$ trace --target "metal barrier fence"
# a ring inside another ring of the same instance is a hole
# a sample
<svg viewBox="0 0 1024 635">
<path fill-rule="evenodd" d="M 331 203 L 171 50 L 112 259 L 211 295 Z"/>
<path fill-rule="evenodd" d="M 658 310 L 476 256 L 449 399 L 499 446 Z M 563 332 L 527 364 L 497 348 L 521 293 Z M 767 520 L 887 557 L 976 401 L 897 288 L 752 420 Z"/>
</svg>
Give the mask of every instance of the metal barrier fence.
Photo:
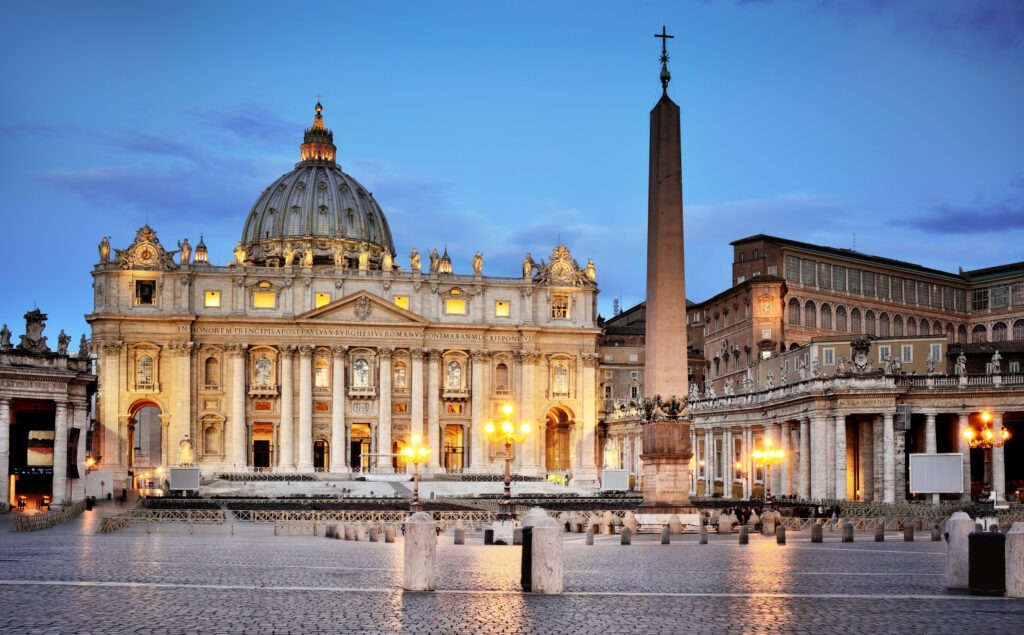
<svg viewBox="0 0 1024 635">
<path fill-rule="evenodd" d="M 80 514 L 85 510 L 86 504 L 84 499 L 58 510 L 52 510 L 47 512 L 27 515 L 21 515 L 15 518 L 12 524 L 11 531 L 34 531 L 48 528 L 66 521 Z"/>
</svg>

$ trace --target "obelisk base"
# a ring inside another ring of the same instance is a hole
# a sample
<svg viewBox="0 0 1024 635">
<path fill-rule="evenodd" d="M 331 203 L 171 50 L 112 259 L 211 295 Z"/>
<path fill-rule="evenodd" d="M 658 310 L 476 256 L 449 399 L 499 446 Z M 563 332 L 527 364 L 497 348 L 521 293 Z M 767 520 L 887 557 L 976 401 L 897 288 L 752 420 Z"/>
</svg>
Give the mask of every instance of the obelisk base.
<svg viewBox="0 0 1024 635">
<path fill-rule="evenodd" d="M 691 450 L 689 446 L 689 421 L 679 420 L 659 420 L 644 424 L 643 452 L 640 457 L 643 462 L 643 500 L 638 509 L 639 514 L 696 514 L 697 510 L 689 500 Z"/>
</svg>

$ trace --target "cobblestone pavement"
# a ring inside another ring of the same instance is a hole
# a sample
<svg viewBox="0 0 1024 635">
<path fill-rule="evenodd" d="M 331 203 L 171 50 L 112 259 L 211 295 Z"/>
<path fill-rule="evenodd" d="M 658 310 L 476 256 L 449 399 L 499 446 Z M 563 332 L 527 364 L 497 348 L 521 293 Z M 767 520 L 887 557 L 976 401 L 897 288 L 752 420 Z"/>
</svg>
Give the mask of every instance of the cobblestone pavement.
<svg viewBox="0 0 1024 635">
<path fill-rule="evenodd" d="M 351 542 L 310 536 L 274 536 L 272 525 L 235 524 L 233 536 L 225 527 L 205 527 L 190 535 L 186 526 L 165 526 L 150 535 L 141 527 L 110 534 L 94 534 L 100 514 L 116 511 L 101 507 L 57 528 L 31 533 L 9 533 L 9 520 L 0 520 L 0 633 L 417 633 L 592 633 L 599 634 L 636 633 L 1020 633 L 1024 628 L 1024 600 L 978 597 L 945 588 L 945 543 L 929 542 L 927 533 L 918 533 L 916 542 L 903 542 L 902 531 L 877 544 L 871 535 L 858 534 L 855 543 L 840 543 L 838 534 L 827 534 L 823 544 L 811 544 L 808 536 L 790 531 L 786 546 L 756 534 L 742 547 L 735 536 L 709 536 L 709 545 L 699 545 L 695 535 L 675 537 L 671 546 L 660 545 L 660 536 L 639 534 L 630 546 L 619 545 L 619 536 L 600 536 L 588 547 L 582 534 L 565 534 L 565 593 L 557 596 L 522 594 L 519 589 L 519 546 L 483 546 L 482 533 L 467 534 L 466 545 L 454 545 L 450 534 L 439 538 L 437 592 L 409 593 L 401 591 L 402 543 Z"/>
</svg>

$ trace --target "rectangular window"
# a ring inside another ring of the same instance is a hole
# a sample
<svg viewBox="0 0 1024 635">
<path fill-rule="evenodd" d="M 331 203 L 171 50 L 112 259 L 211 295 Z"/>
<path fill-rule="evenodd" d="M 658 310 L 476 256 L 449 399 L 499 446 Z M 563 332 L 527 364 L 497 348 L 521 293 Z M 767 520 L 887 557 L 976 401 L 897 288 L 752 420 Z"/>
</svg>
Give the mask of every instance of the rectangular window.
<svg viewBox="0 0 1024 635">
<path fill-rule="evenodd" d="M 942 287 L 943 307 L 945 310 L 952 311 L 956 310 L 955 308 L 954 289 L 951 287 L 946 286 Z"/>
<path fill-rule="evenodd" d="M 847 276 L 848 288 L 850 293 L 861 293 L 861 271 L 856 269 L 850 269 Z"/>
<path fill-rule="evenodd" d="M 315 293 L 315 308 L 319 308 L 324 306 L 330 303 L 331 299 L 329 293 Z"/>
<path fill-rule="evenodd" d="M 640 377 L 640 372 L 638 371 L 630 371 L 631 380 L 638 381 Z"/>
<path fill-rule="evenodd" d="M 209 290 L 204 292 L 204 306 L 208 308 L 217 308 L 221 306 L 221 298 L 220 291 L 214 290 Z"/>
<path fill-rule="evenodd" d="M 495 302 L 495 317 L 510 317 L 510 302 L 505 300 L 499 300 Z"/>
<path fill-rule="evenodd" d="M 930 303 L 932 308 L 942 308 L 942 287 L 932 284 L 930 291 Z"/>
<path fill-rule="evenodd" d="M 1012 306 L 1015 307 L 1024 306 L 1024 283 L 1013 283 L 1010 287 L 1010 301 Z"/>
<path fill-rule="evenodd" d="M 930 355 L 932 360 L 937 363 L 942 359 L 942 355 L 941 344 L 933 343 L 930 347 Z"/>
<path fill-rule="evenodd" d="M 804 259 L 801 262 L 801 282 L 805 285 L 812 286 L 815 284 L 816 262 L 812 260 Z"/>
<path fill-rule="evenodd" d="M 891 355 L 891 347 L 887 345 L 879 346 L 878 361 L 880 363 L 884 363 Z"/>
<path fill-rule="evenodd" d="M 762 340 L 770 340 L 772 337 L 772 333 L 770 329 L 764 329 L 761 334 Z"/>
<path fill-rule="evenodd" d="M 606 385 L 605 387 L 604 394 L 604 398 L 607 399 L 612 399 L 613 397 L 613 386 L 611 385 Z"/>
<path fill-rule="evenodd" d="M 464 299 L 458 298 L 450 298 L 445 300 L 445 313 L 448 315 L 466 315 L 466 304 Z"/>
<path fill-rule="evenodd" d="M 569 296 L 565 295 L 553 295 L 551 301 L 551 317 L 557 319 L 568 319 L 569 315 Z"/>
<path fill-rule="evenodd" d="M 1020 362 L 1016 360 L 1009 362 L 1009 367 L 1008 372 L 1012 374 L 1020 374 Z"/>
<path fill-rule="evenodd" d="M 1009 305 L 1009 287 L 1006 285 L 991 287 L 991 308 L 996 309 L 1006 309 Z"/>
<path fill-rule="evenodd" d="M 723 480 L 723 454 L 722 439 L 717 437 L 714 441 L 714 472 L 715 480 L 719 481 Z"/>
<path fill-rule="evenodd" d="M 989 288 L 983 288 L 981 289 L 974 289 L 972 292 L 972 311 L 987 310 L 989 307 Z"/>
<path fill-rule="evenodd" d="M 155 280 L 135 280 L 135 304 L 142 306 L 150 306 L 156 304 L 156 284 Z"/>
<path fill-rule="evenodd" d="M 253 307 L 257 309 L 273 309 L 276 305 L 276 295 L 274 292 L 260 291 L 253 292 Z"/>
<path fill-rule="evenodd" d="M 629 355 L 629 361 L 632 362 L 638 362 L 638 354 L 632 353 L 630 354 Z"/>
<path fill-rule="evenodd" d="M 898 277 L 893 277 L 891 283 L 891 299 L 894 301 L 903 301 L 903 279 Z"/>
<path fill-rule="evenodd" d="M 835 265 L 833 268 L 833 288 L 837 291 L 846 291 L 847 287 L 847 280 L 846 276 L 847 270 L 844 266 Z"/>
<path fill-rule="evenodd" d="M 909 363 L 913 361 L 913 349 L 912 345 L 901 345 L 901 357 L 903 363 Z"/>
<path fill-rule="evenodd" d="M 866 271 L 862 273 L 862 286 L 864 295 L 870 297 L 874 297 L 876 293 L 875 288 L 875 273 Z"/>
<path fill-rule="evenodd" d="M 831 289 L 831 283 L 832 265 L 824 263 L 819 263 L 818 268 L 818 286 L 822 289 Z"/>
<path fill-rule="evenodd" d="M 605 362 L 609 362 L 613 361 L 614 357 L 613 354 L 607 353 L 605 354 L 604 354 L 603 358 Z M 605 376 L 607 377 L 611 377 L 611 371 L 605 371 Z"/>
<path fill-rule="evenodd" d="M 639 391 L 639 387 L 634 385 L 635 386 L 631 386 L 630 391 L 630 398 L 633 399 L 638 399 L 640 396 Z"/>
<path fill-rule="evenodd" d="M 400 308 L 407 310 L 409 310 L 409 297 L 402 295 L 396 295 L 393 299 L 394 304 Z"/>
<path fill-rule="evenodd" d="M 800 281 L 800 262 L 798 257 L 786 255 L 784 261 L 785 273 L 784 277 L 789 281 L 799 283 Z"/>
<path fill-rule="evenodd" d="M 823 365 L 831 366 L 835 364 L 835 348 L 825 348 L 822 350 L 823 358 Z"/>
<path fill-rule="evenodd" d="M 878 298 L 885 300 L 889 298 L 890 294 L 890 277 L 887 275 L 880 274 L 876 277 L 877 289 L 877 294 Z"/>
<path fill-rule="evenodd" d="M 930 286 L 927 282 L 917 281 L 917 300 L 919 306 L 928 306 L 930 303 Z"/>
</svg>

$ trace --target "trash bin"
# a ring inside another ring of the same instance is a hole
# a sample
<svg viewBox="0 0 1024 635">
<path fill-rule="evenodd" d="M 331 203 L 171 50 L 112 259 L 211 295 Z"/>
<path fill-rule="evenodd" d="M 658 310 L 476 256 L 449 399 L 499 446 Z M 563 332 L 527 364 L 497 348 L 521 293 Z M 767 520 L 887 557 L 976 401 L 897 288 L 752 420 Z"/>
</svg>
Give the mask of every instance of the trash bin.
<svg viewBox="0 0 1024 635">
<path fill-rule="evenodd" d="M 89 511 L 93 510 L 95 499 L 95 497 L 89 496 L 85 498 L 85 510 Z"/>
<path fill-rule="evenodd" d="M 971 532 L 968 537 L 968 586 L 972 595 L 1000 596 L 1005 595 L 1005 535 L 1000 533 L 980 532 Z"/>
<path fill-rule="evenodd" d="M 484 545 L 494 545 L 494 529 L 484 529 Z"/>
</svg>

